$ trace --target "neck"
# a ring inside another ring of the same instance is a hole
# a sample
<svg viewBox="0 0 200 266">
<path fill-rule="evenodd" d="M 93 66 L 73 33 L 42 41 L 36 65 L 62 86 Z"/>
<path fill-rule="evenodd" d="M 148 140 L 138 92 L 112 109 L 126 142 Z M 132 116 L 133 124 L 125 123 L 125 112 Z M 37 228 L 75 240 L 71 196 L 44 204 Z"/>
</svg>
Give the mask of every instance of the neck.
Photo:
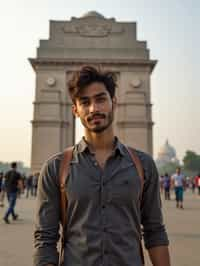
<svg viewBox="0 0 200 266">
<path fill-rule="evenodd" d="M 85 132 L 85 137 L 84 137 L 92 151 L 95 152 L 99 150 L 109 151 L 113 149 L 114 138 L 114 134 L 112 126 L 110 127 L 104 131 L 100 133 L 97 133 L 91 132 L 86 129 Z"/>
</svg>

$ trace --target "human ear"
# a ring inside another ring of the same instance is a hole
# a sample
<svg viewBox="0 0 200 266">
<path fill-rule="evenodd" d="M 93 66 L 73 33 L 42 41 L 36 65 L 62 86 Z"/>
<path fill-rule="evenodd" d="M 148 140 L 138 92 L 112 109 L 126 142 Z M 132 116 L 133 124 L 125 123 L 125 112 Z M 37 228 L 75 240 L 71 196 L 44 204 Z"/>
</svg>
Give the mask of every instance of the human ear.
<svg viewBox="0 0 200 266">
<path fill-rule="evenodd" d="M 72 112 L 74 116 L 79 117 L 78 110 L 77 109 L 77 105 L 76 104 L 72 104 Z"/>
<path fill-rule="evenodd" d="M 113 109 L 116 109 L 117 103 L 117 99 L 115 95 L 112 99 Z"/>
</svg>

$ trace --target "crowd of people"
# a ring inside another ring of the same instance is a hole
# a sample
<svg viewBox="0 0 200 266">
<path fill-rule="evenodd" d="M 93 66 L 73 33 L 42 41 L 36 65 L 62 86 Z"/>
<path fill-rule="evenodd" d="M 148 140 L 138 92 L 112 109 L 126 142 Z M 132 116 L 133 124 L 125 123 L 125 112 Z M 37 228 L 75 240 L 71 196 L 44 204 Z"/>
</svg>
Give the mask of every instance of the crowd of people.
<svg viewBox="0 0 200 266">
<path fill-rule="evenodd" d="M 198 175 L 191 177 L 186 177 L 182 174 L 180 166 L 176 169 L 176 173 L 170 176 L 168 173 L 163 174 L 165 175 L 160 176 L 160 184 L 161 194 L 164 194 L 164 199 L 166 200 L 170 200 L 171 198 L 171 192 L 174 190 L 176 201 L 176 207 L 179 208 L 183 209 L 183 195 L 185 190 L 187 189 L 191 189 L 192 193 L 196 193 L 197 189 L 197 193 L 200 197 L 200 172 Z"/>
<path fill-rule="evenodd" d="M 28 176 L 27 177 L 24 173 L 23 176 L 17 169 L 17 164 L 18 163 L 15 162 L 11 163 L 11 169 L 5 173 L 1 172 L 0 173 L 0 207 L 4 207 L 5 198 L 7 197 L 8 203 L 8 208 L 7 208 L 3 218 L 5 222 L 5 223 L 9 224 L 10 222 L 9 218 L 11 215 L 14 221 L 18 218 L 18 214 L 15 213 L 15 209 L 17 198 L 18 198 L 23 195 L 24 195 L 24 197 L 28 198 L 29 196 L 36 197 L 39 173 L 32 174 Z"/>
<path fill-rule="evenodd" d="M 37 187 L 38 183 L 39 173 L 31 174 L 27 176 L 24 173 L 23 175 L 17 171 L 17 162 L 12 162 L 11 165 L 11 170 L 10 170 L 4 174 L 3 172 L 0 172 L 0 207 L 4 207 L 5 199 L 7 195 L 8 204 L 9 202 L 8 207 L 4 216 L 4 220 L 6 223 L 10 223 L 9 218 L 10 214 L 12 217 L 15 221 L 18 217 L 14 210 L 15 208 L 17 198 L 22 195 L 26 198 L 32 197 L 36 197 L 37 193 Z M 181 169 L 182 168 L 178 167 L 175 174 L 170 175 L 166 173 L 160 176 L 160 186 L 161 194 L 164 194 L 164 200 L 170 200 L 172 191 L 174 191 L 175 195 L 176 203 L 176 207 L 183 209 L 183 194 L 186 189 L 191 189 L 192 193 L 197 193 L 200 197 L 200 173 L 193 177 L 186 177 L 181 173 Z"/>
</svg>

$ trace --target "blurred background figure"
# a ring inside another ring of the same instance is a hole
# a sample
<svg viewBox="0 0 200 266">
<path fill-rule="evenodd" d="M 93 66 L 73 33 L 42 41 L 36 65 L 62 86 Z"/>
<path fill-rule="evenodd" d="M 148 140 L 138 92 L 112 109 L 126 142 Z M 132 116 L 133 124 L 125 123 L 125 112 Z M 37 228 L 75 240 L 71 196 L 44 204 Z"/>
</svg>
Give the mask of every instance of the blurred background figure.
<svg viewBox="0 0 200 266">
<path fill-rule="evenodd" d="M 19 189 L 22 190 L 23 188 L 22 179 L 21 175 L 17 170 L 17 164 L 18 163 L 15 162 L 11 163 L 11 170 L 8 171 L 5 175 L 5 188 L 7 195 L 9 205 L 6 211 L 3 220 L 4 218 L 5 223 L 9 224 L 10 223 L 9 218 L 10 214 L 12 216 L 13 220 L 15 220 L 19 217 L 18 216 L 15 212 L 15 209 L 17 197 Z"/>
<path fill-rule="evenodd" d="M 5 190 L 5 178 L 3 172 L 0 172 L 0 207 L 4 207 Z"/>
<path fill-rule="evenodd" d="M 196 182 L 195 177 L 191 177 L 191 189 L 193 194 L 195 194 Z"/>
<path fill-rule="evenodd" d="M 30 197 L 29 196 L 29 192 L 30 193 L 32 197 L 33 195 L 33 175 L 29 175 L 26 179 L 25 183 L 26 181 L 26 198 Z"/>
<path fill-rule="evenodd" d="M 200 195 L 200 172 L 195 178 L 196 188 L 197 186 L 198 192 L 199 197 Z"/>
<path fill-rule="evenodd" d="M 169 173 L 165 173 L 164 177 L 163 178 L 163 184 L 164 192 L 165 200 L 170 200 L 170 193 L 171 183 L 171 179 L 169 175 L 167 174 Z"/>
<path fill-rule="evenodd" d="M 159 178 L 160 186 L 160 191 L 162 195 L 163 193 L 163 180 L 164 176 L 162 174 Z"/>
<path fill-rule="evenodd" d="M 181 173 L 181 169 L 179 166 L 176 170 L 176 172 L 172 177 L 172 183 L 175 191 L 176 201 L 176 207 L 182 209 L 183 209 L 183 195 L 185 188 L 186 184 L 184 175 Z"/>
<path fill-rule="evenodd" d="M 35 173 L 33 176 L 32 181 L 33 192 L 33 196 L 35 196 L 36 198 L 37 193 L 37 189 L 38 183 L 39 173 Z"/>
</svg>

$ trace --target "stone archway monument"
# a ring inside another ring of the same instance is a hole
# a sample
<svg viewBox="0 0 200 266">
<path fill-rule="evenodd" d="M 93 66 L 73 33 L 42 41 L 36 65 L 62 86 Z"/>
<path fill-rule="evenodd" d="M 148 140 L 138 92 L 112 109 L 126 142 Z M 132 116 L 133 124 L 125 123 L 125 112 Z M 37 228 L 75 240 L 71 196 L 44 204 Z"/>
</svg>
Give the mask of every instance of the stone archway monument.
<svg viewBox="0 0 200 266">
<path fill-rule="evenodd" d="M 67 88 L 67 81 L 73 72 L 79 69 L 82 65 L 89 64 L 95 66 L 101 65 L 101 68 L 116 73 L 118 80 L 117 96 L 118 102 L 115 120 L 115 130 L 121 141 L 127 144 L 152 154 L 152 129 L 153 125 L 151 113 L 151 106 L 150 75 L 157 61 L 150 60 L 149 52 L 146 42 L 137 40 L 136 31 L 136 23 L 130 22 L 117 22 L 114 18 L 108 19 L 96 12 L 90 12 L 79 18 L 72 17 L 70 21 L 50 21 L 50 36 L 48 40 L 40 40 L 40 44 L 37 50 L 37 57 L 30 60 L 36 74 L 36 88 L 34 106 L 34 117 L 32 123 L 32 148 L 31 167 L 33 171 L 38 171 L 45 160 L 51 155 L 62 150 L 66 147 L 74 144 L 75 138 L 75 125 L 74 118 L 71 111 L 71 102 Z"/>
</svg>

